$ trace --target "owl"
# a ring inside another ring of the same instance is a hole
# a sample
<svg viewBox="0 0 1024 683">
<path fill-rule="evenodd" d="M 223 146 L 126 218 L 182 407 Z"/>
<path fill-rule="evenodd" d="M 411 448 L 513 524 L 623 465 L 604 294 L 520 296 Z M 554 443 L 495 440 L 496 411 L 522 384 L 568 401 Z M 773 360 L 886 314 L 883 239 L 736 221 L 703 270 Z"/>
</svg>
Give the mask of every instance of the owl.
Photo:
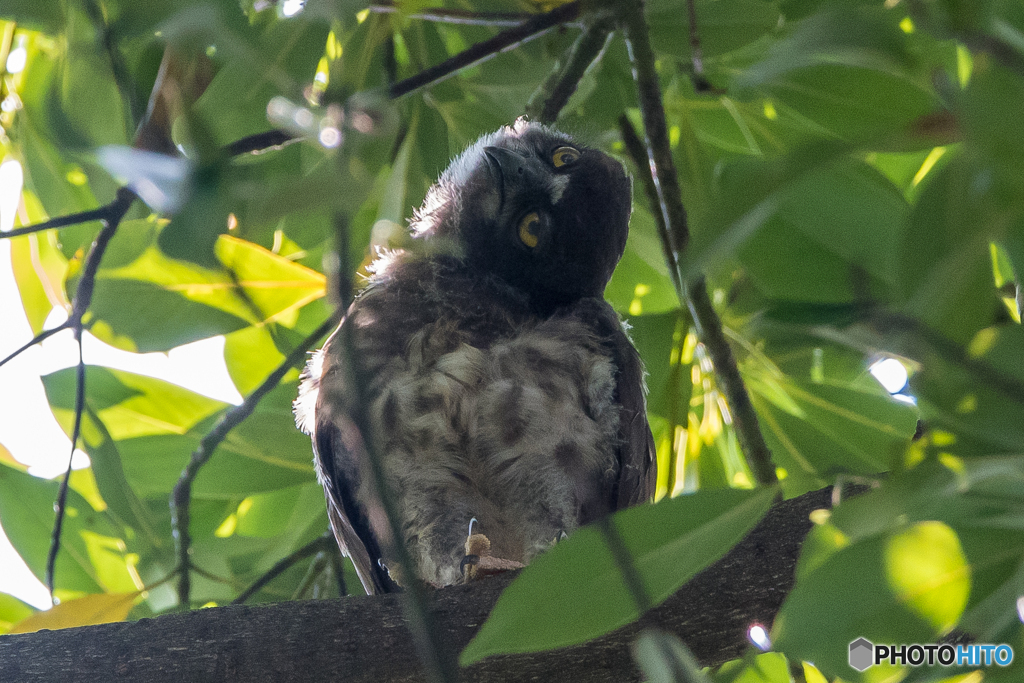
<svg viewBox="0 0 1024 683">
<path fill-rule="evenodd" d="M 444 171 L 410 221 L 414 248 L 379 255 L 369 280 L 324 348 L 314 354 L 303 375 L 295 408 L 298 427 L 312 436 L 317 475 L 325 491 L 331 527 L 343 553 L 350 557 L 367 593 L 388 592 L 413 579 L 438 587 L 459 583 L 477 558 L 466 537 L 483 538 L 489 557 L 506 566 L 522 566 L 574 530 L 614 511 L 652 498 L 655 479 L 654 445 L 645 410 L 644 369 L 623 324 L 602 294 L 626 245 L 631 206 L 631 183 L 620 162 L 549 127 L 522 119 L 475 142 Z M 376 455 L 400 518 L 401 538 L 394 538 L 369 469 L 367 441 Z M 417 577 L 402 576 L 393 554 L 397 543 L 407 546 Z"/>
</svg>

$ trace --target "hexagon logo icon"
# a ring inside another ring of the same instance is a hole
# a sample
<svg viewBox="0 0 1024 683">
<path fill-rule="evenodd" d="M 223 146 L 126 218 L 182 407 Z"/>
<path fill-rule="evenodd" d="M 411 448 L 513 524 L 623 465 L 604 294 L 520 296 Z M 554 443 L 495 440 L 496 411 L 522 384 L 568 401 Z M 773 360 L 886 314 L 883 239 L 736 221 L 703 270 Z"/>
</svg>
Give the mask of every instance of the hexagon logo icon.
<svg viewBox="0 0 1024 683">
<path fill-rule="evenodd" d="M 873 665 L 873 644 L 865 638 L 861 637 L 849 644 L 849 665 L 861 673 Z"/>
</svg>

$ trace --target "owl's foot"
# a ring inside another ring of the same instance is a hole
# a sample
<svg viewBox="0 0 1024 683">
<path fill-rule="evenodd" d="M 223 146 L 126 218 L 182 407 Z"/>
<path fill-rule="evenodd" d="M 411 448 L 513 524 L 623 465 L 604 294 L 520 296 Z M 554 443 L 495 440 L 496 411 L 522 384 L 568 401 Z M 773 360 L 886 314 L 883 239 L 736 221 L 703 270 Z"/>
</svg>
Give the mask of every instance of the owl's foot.
<svg viewBox="0 0 1024 683">
<path fill-rule="evenodd" d="M 524 567 L 523 563 L 491 556 L 490 540 L 482 533 L 473 534 L 473 528 L 475 518 L 470 522 L 469 534 L 465 544 L 465 555 L 460 563 L 460 571 L 466 583 Z"/>
</svg>

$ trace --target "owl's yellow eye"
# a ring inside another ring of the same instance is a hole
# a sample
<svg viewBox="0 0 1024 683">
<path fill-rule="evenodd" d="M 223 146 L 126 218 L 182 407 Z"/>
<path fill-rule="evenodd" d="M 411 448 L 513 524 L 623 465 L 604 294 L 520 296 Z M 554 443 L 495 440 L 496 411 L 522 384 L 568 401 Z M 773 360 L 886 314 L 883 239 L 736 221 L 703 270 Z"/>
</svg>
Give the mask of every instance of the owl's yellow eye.
<svg viewBox="0 0 1024 683">
<path fill-rule="evenodd" d="M 518 235 L 521 241 L 528 247 L 532 248 L 536 247 L 539 241 L 539 237 L 536 231 L 540 225 L 540 215 L 536 212 L 531 212 L 523 217 L 519 224 L 518 231 Z"/>
<path fill-rule="evenodd" d="M 552 157 L 553 165 L 557 168 L 565 166 L 574 162 L 579 159 L 580 155 L 579 151 L 571 147 L 563 146 L 558 148 L 553 152 Z"/>
</svg>

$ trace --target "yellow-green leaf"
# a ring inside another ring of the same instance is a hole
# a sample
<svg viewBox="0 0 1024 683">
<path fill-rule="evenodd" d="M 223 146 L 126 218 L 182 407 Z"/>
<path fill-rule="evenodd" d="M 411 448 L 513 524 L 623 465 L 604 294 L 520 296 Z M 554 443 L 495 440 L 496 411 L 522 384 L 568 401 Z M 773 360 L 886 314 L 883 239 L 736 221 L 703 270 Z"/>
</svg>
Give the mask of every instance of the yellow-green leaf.
<svg viewBox="0 0 1024 683">
<path fill-rule="evenodd" d="M 45 629 L 51 630 L 121 621 L 126 618 L 140 592 L 136 591 L 128 593 L 106 593 L 89 595 L 64 602 L 46 611 L 38 612 L 14 625 L 9 633 L 27 633 Z"/>
</svg>

